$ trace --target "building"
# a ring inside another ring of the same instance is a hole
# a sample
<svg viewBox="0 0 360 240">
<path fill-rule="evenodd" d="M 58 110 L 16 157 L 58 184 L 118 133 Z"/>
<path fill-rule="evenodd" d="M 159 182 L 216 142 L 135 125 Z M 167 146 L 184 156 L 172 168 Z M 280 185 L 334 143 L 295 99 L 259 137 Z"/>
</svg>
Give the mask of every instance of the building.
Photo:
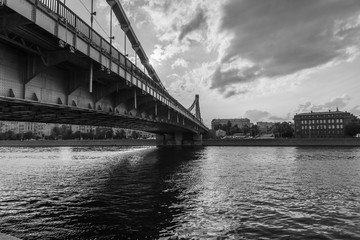
<svg viewBox="0 0 360 240">
<path fill-rule="evenodd" d="M 211 123 L 212 130 L 213 129 L 215 129 L 215 126 L 220 125 L 227 125 L 229 121 L 231 124 L 231 126 L 235 126 L 236 124 L 239 128 L 243 128 L 246 124 L 246 126 L 251 127 L 250 120 L 247 118 L 237 118 L 233 119 L 213 119 Z"/>
<path fill-rule="evenodd" d="M 269 133 L 270 129 L 276 124 L 273 122 L 257 122 L 258 130 L 259 128 L 259 133 L 264 134 Z"/>
<path fill-rule="evenodd" d="M 15 133 L 16 134 L 20 133 L 19 132 L 19 129 L 18 122 L 14 121 L 2 121 L 0 125 L 1 126 L 0 129 L 2 133 L 4 133 L 8 131 L 11 131 Z"/>
<path fill-rule="evenodd" d="M 352 114 L 348 112 L 338 111 L 339 110 L 333 112 L 329 110 L 329 112 L 315 112 L 296 114 L 294 117 L 295 133 L 295 137 L 302 138 L 334 138 L 345 137 L 345 126 L 357 118 Z"/>
<path fill-rule="evenodd" d="M 91 133 L 93 128 L 92 126 L 84 125 L 71 125 L 71 129 L 73 133 L 77 132 L 86 133 Z"/>
</svg>

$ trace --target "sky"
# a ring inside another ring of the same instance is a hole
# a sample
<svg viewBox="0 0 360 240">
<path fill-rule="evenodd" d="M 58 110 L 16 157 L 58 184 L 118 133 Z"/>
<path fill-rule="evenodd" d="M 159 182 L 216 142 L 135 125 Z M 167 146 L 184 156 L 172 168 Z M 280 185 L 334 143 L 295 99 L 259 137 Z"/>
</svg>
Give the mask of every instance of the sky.
<svg viewBox="0 0 360 240">
<path fill-rule="evenodd" d="M 209 126 L 213 118 L 248 118 L 255 123 L 259 121 L 291 121 L 296 113 L 333 110 L 350 111 L 357 117 L 360 113 L 360 0 L 238 0 L 119 0 L 125 10 L 135 32 L 159 77 L 170 94 L 186 107 L 190 107 L 195 98 L 195 94 L 199 94 L 201 112 L 204 123 Z M 110 7 L 105 0 L 94 0 L 96 15 L 95 29 L 105 37 L 110 37 Z M 68 1 L 65 3 L 85 20 L 89 21 L 90 0 Z M 124 35 L 119 25 L 115 21 L 113 25 L 114 44 L 120 51 L 124 51 Z M 128 45 L 127 52 L 130 58 L 134 59 L 134 52 Z"/>
</svg>

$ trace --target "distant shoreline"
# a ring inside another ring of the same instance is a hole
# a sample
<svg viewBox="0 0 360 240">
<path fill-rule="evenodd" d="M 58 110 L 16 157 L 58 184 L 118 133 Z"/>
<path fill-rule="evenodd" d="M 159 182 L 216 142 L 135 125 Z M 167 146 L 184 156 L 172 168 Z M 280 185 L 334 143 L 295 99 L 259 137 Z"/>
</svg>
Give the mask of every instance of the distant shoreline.
<svg viewBox="0 0 360 240">
<path fill-rule="evenodd" d="M 22 141 L 15 141 L 10 140 L 4 141 L 0 141 L 0 147 L 83 147 L 90 146 L 88 147 L 97 146 L 156 146 L 156 141 L 152 139 L 153 140 L 139 139 L 136 140 L 132 139 L 124 139 L 120 140 L 118 139 L 114 140 L 108 139 L 110 140 L 44 140 Z"/>
<path fill-rule="evenodd" d="M 360 138 L 329 138 L 307 139 L 301 139 L 294 138 L 290 139 L 224 139 L 218 140 L 214 139 L 208 140 L 210 139 L 203 140 L 203 146 L 285 146 L 333 146 L 356 147 L 360 147 Z M 152 139 L 151 140 L 141 139 L 132 139 L 112 140 L 45 140 L 23 141 L 10 140 L 6 141 L 0 141 L 0 147 L 77 147 L 110 146 L 156 146 L 156 140 Z"/>
<path fill-rule="evenodd" d="M 282 138 L 277 139 L 232 139 L 210 140 L 203 140 L 203 146 L 296 146 L 341 146 L 348 147 L 346 146 L 355 147 L 360 147 L 360 138 L 314 138 L 310 139 L 302 138 L 292 138 L 288 139 Z"/>
</svg>

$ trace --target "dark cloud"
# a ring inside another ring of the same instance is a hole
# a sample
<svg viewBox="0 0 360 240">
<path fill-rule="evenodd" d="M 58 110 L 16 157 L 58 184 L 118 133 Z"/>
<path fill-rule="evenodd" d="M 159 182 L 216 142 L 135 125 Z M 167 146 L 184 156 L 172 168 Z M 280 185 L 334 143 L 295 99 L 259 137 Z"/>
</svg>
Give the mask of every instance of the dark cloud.
<svg viewBox="0 0 360 240">
<path fill-rule="evenodd" d="M 206 18 L 203 10 L 199 8 L 197 12 L 196 13 L 195 17 L 191 20 L 186 25 L 182 26 L 181 31 L 179 37 L 180 42 L 186 35 L 198 29 L 204 24 L 206 23 Z"/>
<path fill-rule="evenodd" d="M 241 83 L 248 82 L 256 78 L 256 72 L 260 69 L 256 66 L 252 67 L 249 67 L 245 69 L 241 72 L 240 73 L 238 69 L 230 69 L 226 71 L 221 71 L 220 67 L 216 69 L 212 77 L 211 88 L 212 89 L 220 88 L 227 85 L 234 83 Z"/>
<path fill-rule="evenodd" d="M 323 104 L 315 105 L 317 104 L 312 104 L 311 102 L 307 102 L 304 104 L 300 104 L 297 109 L 296 112 L 299 113 L 303 113 L 313 111 L 317 112 L 321 111 L 336 110 L 337 108 L 341 111 L 343 111 L 347 104 L 351 99 L 349 96 L 345 95 L 344 96 L 335 98 L 330 100 L 331 101 L 326 102 Z"/>
<path fill-rule="evenodd" d="M 247 93 L 249 91 L 245 90 L 234 90 L 232 89 L 228 90 L 222 89 L 224 90 L 223 95 L 225 98 L 229 98 L 236 95 L 243 94 Z"/>
<path fill-rule="evenodd" d="M 257 0 L 233 0 L 224 6 L 221 31 L 232 33 L 234 37 L 222 60 L 222 64 L 226 64 L 239 56 L 254 63 L 255 67 L 243 70 L 232 70 L 231 74 L 218 71 L 214 73 L 212 88 L 222 88 L 237 82 L 251 81 L 261 77 L 277 77 L 289 75 L 305 69 L 313 68 L 337 59 L 347 57 L 345 51 L 347 47 L 358 45 L 358 39 L 360 35 L 360 26 L 355 24 L 351 25 L 346 22 L 350 17 L 358 16 L 360 12 L 360 0 L 354 0 L 273 0 L 269 1 Z M 244 77 L 235 78 L 236 75 Z"/>
</svg>

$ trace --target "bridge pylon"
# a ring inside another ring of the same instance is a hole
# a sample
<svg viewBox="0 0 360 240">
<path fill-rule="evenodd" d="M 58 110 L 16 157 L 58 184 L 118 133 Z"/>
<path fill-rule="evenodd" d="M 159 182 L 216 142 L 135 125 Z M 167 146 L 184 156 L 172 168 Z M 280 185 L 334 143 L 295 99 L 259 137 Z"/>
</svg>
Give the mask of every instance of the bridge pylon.
<svg viewBox="0 0 360 240">
<path fill-rule="evenodd" d="M 201 113 L 200 111 L 199 96 L 197 93 L 195 96 L 195 99 L 191 106 L 187 110 L 191 112 L 195 107 L 195 115 L 196 119 L 197 119 L 202 122 Z"/>
</svg>

